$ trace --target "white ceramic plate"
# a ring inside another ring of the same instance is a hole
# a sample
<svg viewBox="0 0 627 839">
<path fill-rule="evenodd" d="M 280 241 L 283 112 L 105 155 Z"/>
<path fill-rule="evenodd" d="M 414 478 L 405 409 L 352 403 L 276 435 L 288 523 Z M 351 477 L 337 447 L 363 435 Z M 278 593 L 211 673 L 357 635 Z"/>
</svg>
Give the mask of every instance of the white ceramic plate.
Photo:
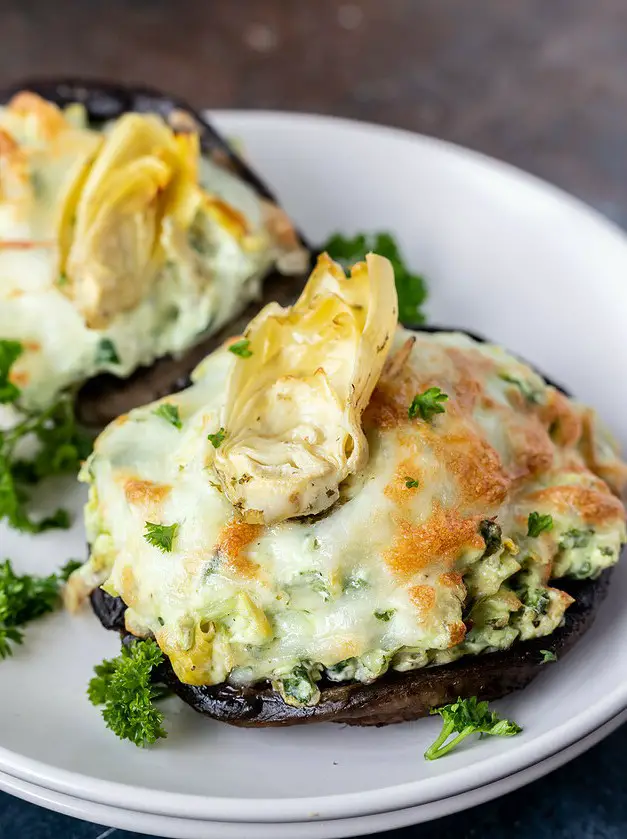
<svg viewBox="0 0 627 839">
<path fill-rule="evenodd" d="M 239 730 L 204 720 L 172 699 L 168 705 L 170 738 L 153 749 L 140 750 L 111 736 L 83 694 L 94 663 L 117 650 L 115 635 L 104 632 L 89 614 L 76 619 L 59 613 L 29 628 L 26 645 L 0 667 L 0 771 L 38 786 L 108 806 L 177 818 L 253 823 L 351 818 L 448 800 L 533 766 L 584 738 L 627 707 L 627 647 L 620 642 L 627 632 L 627 566 L 617 570 L 610 594 L 592 630 L 566 659 L 547 668 L 530 688 L 497 704 L 500 711 L 524 725 L 524 733 L 513 739 L 494 738 L 474 743 L 435 763 L 424 762 L 421 754 L 440 728 L 435 718 L 380 730 L 315 726 L 281 730 Z M 619 230 L 569 196 L 507 166 L 438 141 L 373 126 L 308 116 L 219 113 L 217 122 L 229 134 L 243 138 L 253 162 L 276 189 L 312 241 L 321 241 L 329 232 L 387 228 L 396 233 L 411 264 L 427 275 L 431 292 L 431 321 L 466 327 L 504 343 L 597 406 L 624 443 L 627 439 L 627 357 L 623 350 L 624 314 L 627 310 L 627 242 Z M 44 572 L 85 551 L 79 524 L 70 534 L 59 533 L 28 539 L 0 530 L 1 553 L 12 557 L 20 569 Z"/>
<path fill-rule="evenodd" d="M 567 749 L 523 771 L 473 791 L 425 805 L 366 816 L 341 819 L 277 823 L 223 822 L 177 818 L 121 809 L 41 788 L 22 780 L 0 773 L 0 789 L 38 805 L 75 817 L 122 829 L 176 839 L 292 839 L 297 836 L 301 839 L 338 839 L 375 833 L 417 824 L 481 804 L 512 791 L 550 772 L 589 749 L 627 720 L 627 713 L 623 712 L 590 735 Z"/>
</svg>

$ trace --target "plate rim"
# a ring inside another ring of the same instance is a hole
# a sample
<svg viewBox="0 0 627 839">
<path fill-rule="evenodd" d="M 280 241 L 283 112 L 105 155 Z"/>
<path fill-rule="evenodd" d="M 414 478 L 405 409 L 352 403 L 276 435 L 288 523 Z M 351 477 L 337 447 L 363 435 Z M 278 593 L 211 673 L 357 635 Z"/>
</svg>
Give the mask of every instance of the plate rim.
<svg viewBox="0 0 627 839">
<path fill-rule="evenodd" d="M 125 801 L 132 801 L 131 809 L 141 812 L 164 815 L 193 814 L 195 818 L 243 823 L 260 822 L 294 822 L 313 817 L 319 820 L 373 814 L 429 804 L 451 797 L 446 788 L 455 788 L 455 795 L 465 794 L 525 770 L 571 747 L 627 708 L 627 685 L 616 688 L 585 712 L 553 729 L 550 736 L 552 752 L 546 753 L 547 735 L 517 747 L 515 762 L 508 752 L 478 761 L 473 767 L 473 781 L 469 783 L 451 783 L 468 773 L 468 767 L 462 767 L 440 776 L 369 790 L 364 803 L 364 792 L 287 799 L 218 797 L 167 791 L 110 781 L 54 767 L 41 761 L 24 757 L 4 747 L 0 747 L 0 770 L 23 780 L 35 779 L 37 785 L 62 792 L 67 790 L 84 800 L 126 807 Z M 627 236 L 618 225 L 584 202 L 555 185 L 506 162 L 448 141 L 398 128 L 345 118 L 295 112 L 233 109 L 208 112 L 219 122 L 223 120 L 244 131 L 262 126 L 273 130 L 294 122 L 320 129 L 338 129 L 373 135 L 390 140 L 407 143 L 453 157 L 474 168 L 488 169 L 500 179 L 509 180 L 512 187 L 523 187 L 575 212 L 599 233 L 611 238 L 627 252 Z"/>
<path fill-rule="evenodd" d="M 424 805 L 372 814 L 327 821 L 287 822 L 282 823 L 220 822 L 159 815 L 128 810 L 75 797 L 64 793 L 43 789 L 51 795 L 42 803 L 42 788 L 0 772 L 0 790 L 36 805 L 79 819 L 91 821 L 93 817 L 103 817 L 103 823 L 117 829 L 150 831 L 150 835 L 163 836 L 165 826 L 170 836 L 180 838 L 182 834 L 170 831 L 180 826 L 192 824 L 199 829 L 193 833 L 194 839 L 207 839 L 210 835 L 225 839 L 228 833 L 232 839 L 248 838 L 250 831 L 257 827 L 272 828 L 272 836 L 276 836 L 276 829 L 307 830 L 306 839 L 336 839 L 358 835 L 364 831 L 373 832 L 393 830 L 427 822 L 483 804 L 510 793 L 549 774 L 592 748 L 627 721 L 625 710 L 578 742 L 529 768 L 477 789 Z M 128 816 L 141 819 L 140 825 L 125 821 Z M 117 823 L 106 821 L 113 814 Z"/>
</svg>

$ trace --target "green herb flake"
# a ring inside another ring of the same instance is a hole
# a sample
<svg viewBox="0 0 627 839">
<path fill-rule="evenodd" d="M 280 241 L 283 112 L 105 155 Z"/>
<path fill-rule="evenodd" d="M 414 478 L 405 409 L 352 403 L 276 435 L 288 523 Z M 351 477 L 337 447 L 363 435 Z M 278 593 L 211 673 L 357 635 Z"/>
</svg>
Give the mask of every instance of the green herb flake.
<svg viewBox="0 0 627 839">
<path fill-rule="evenodd" d="M 405 486 L 410 489 L 419 487 L 419 481 L 414 479 L 410 477 L 406 477 L 405 482 Z"/>
<path fill-rule="evenodd" d="M 444 413 L 445 409 L 442 403 L 448 400 L 448 395 L 442 392 L 439 387 L 430 387 L 421 394 L 417 394 L 414 398 L 408 410 L 408 415 L 411 420 L 419 416 L 423 421 L 429 421 L 437 414 Z"/>
<path fill-rule="evenodd" d="M 540 654 L 542 655 L 542 659 L 541 663 L 543 664 L 551 662 L 557 662 L 557 655 L 553 651 L 542 649 L 544 650 L 540 650 Z"/>
<path fill-rule="evenodd" d="M 385 610 L 376 610 L 373 614 L 376 619 L 385 622 L 389 622 L 395 613 L 397 609 L 392 608 Z"/>
<path fill-rule="evenodd" d="M 57 278 L 56 285 L 59 287 L 65 287 L 68 283 L 69 281 L 67 276 L 65 273 L 61 273 Z"/>
<path fill-rule="evenodd" d="M 294 667 L 290 673 L 273 683 L 279 691 L 287 704 L 298 707 L 316 704 L 320 696 L 316 683 L 320 678 L 320 671 L 318 667 L 309 665 L 304 662 Z"/>
<path fill-rule="evenodd" d="M 14 363 L 23 353 L 23 346 L 19 341 L 9 340 L 0 340 L 0 404 L 6 404 L 15 402 L 20 393 L 20 389 L 9 380 L 10 371 Z"/>
<path fill-rule="evenodd" d="M 584 530 L 572 529 L 564 532 L 560 539 L 559 546 L 561 550 L 568 550 L 588 547 L 591 539 L 594 535 L 594 530 L 592 529 Z"/>
<path fill-rule="evenodd" d="M 28 513 L 29 487 L 50 476 L 77 473 L 81 463 L 90 454 L 91 442 L 90 437 L 77 426 L 74 410 L 73 399 L 70 394 L 63 394 L 54 404 L 42 412 L 21 411 L 21 417 L 16 425 L 0 432 L 0 520 L 6 519 L 10 527 L 29 533 L 39 533 L 50 528 L 69 528 L 70 518 L 67 512 L 61 509 L 38 521 L 34 521 Z M 28 461 L 18 455 L 20 441 L 27 437 L 34 437 L 37 443 L 36 454 Z"/>
<path fill-rule="evenodd" d="M 399 309 L 399 321 L 409 325 L 416 325 L 424 322 L 425 318 L 421 308 L 427 297 L 427 288 L 423 277 L 409 270 L 394 238 L 388 233 L 358 234 L 351 239 L 338 234 L 333 235 L 322 248 L 332 258 L 337 261 L 346 269 L 363 260 L 368 252 L 374 252 L 389 259 L 393 267 L 397 292 Z"/>
<path fill-rule="evenodd" d="M 345 582 L 343 588 L 344 592 L 358 591 L 368 589 L 370 586 L 369 582 L 363 577 L 359 576 L 350 576 Z"/>
<path fill-rule="evenodd" d="M 539 391 L 533 388 L 531 384 L 508 373 L 500 373 L 499 376 L 500 379 L 517 387 L 520 392 L 527 402 L 531 404 L 539 404 L 541 400 L 541 395 Z"/>
<path fill-rule="evenodd" d="M 150 745 L 167 736 L 163 726 L 164 716 L 152 703 L 164 695 L 163 686 L 154 680 L 154 672 L 165 659 L 155 640 L 134 641 L 122 647 L 120 655 L 113 659 L 105 660 L 94 668 L 95 674 L 88 685 L 88 696 L 93 705 L 102 706 L 102 716 L 108 728 L 121 739 L 129 740 L 139 747 Z"/>
<path fill-rule="evenodd" d="M 160 417 L 178 429 L 182 429 L 182 424 L 179 413 L 179 407 L 169 402 L 164 402 L 159 405 L 152 413 Z"/>
<path fill-rule="evenodd" d="M 226 430 L 222 427 L 214 434 L 209 434 L 206 436 L 216 450 L 219 447 L 226 437 Z"/>
<path fill-rule="evenodd" d="M 179 527 L 178 522 L 171 525 L 164 525 L 148 522 L 145 523 L 144 537 L 148 543 L 156 547 L 163 552 L 172 552 L 174 540 Z"/>
<path fill-rule="evenodd" d="M 108 338 L 102 338 L 99 342 L 96 352 L 95 363 L 98 367 L 108 365 L 121 363 L 114 342 Z"/>
<path fill-rule="evenodd" d="M 538 537 L 543 532 L 547 532 L 553 530 L 553 520 L 551 515 L 549 514 L 544 515 L 534 511 L 529 514 L 528 519 L 528 530 L 527 535 L 534 538 Z"/>
<path fill-rule="evenodd" d="M 514 736 L 521 732 L 522 728 L 512 721 L 500 718 L 495 712 L 489 710 L 488 702 L 480 702 L 474 696 L 467 699 L 458 698 L 457 702 L 438 708 L 431 709 L 431 714 L 439 714 L 443 720 L 443 726 L 440 734 L 423 755 L 429 760 L 437 759 L 447 754 L 469 736 L 473 734 L 478 734 L 486 736 L 500 736 L 507 737 Z"/>
<path fill-rule="evenodd" d="M 242 339 L 229 346 L 229 351 L 234 354 L 242 358 L 250 358 L 253 354 L 249 347 L 251 342 L 247 339 Z"/>
<path fill-rule="evenodd" d="M 551 600 L 549 593 L 546 589 L 536 589 L 529 592 L 521 598 L 523 604 L 534 612 L 539 617 L 547 613 Z"/>
<path fill-rule="evenodd" d="M 11 561 L 7 559 L 0 565 L 0 660 L 12 655 L 12 644 L 22 644 L 24 636 L 21 627 L 57 608 L 60 603 L 60 591 L 65 578 L 66 565 L 58 574 L 54 573 L 44 577 L 15 573 Z"/>
</svg>

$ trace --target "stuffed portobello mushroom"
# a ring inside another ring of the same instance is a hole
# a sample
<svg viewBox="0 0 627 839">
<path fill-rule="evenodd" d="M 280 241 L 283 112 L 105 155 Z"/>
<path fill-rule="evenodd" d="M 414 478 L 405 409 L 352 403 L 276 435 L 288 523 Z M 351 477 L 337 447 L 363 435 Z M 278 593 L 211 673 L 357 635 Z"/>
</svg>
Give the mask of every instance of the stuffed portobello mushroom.
<svg viewBox="0 0 627 839">
<path fill-rule="evenodd" d="M 72 608 L 89 596 L 103 624 L 134 638 L 154 639 L 165 657 L 159 676 L 199 712 L 236 725 L 279 725 L 322 720 L 372 725 L 416 718 L 459 696 L 496 697 L 522 686 L 537 673 L 544 654 L 565 651 L 589 625 L 626 538 L 622 493 L 627 474 L 613 441 L 592 410 L 575 402 L 507 351 L 457 332 L 412 331 L 399 326 L 391 263 L 375 254 L 353 267 L 349 276 L 323 253 L 300 299 L 289 309 L 271 303 L 238 335 L 207 357 L 194 372 L 191 388 L 120 417 L 100 435 L 80 477 L 91 486 L 85 515 L 91 550 L 88 562 L 71 576 L 65 595 Z"/>
<path fill-rule="evenodd" d="M 87 423 L 103 425 L 125 410 L 171 391 L 209 349 L 206 341 L 260 297 L 264 279 L 274 277 L 273 300 L 277 293 L 296 295 L 302 285 L 295 280 L 308 269 L 308 254 L 287 216 L 278 206 L 267 189 L 200 115 L 185 104 L 148 89 L 70 81 L 61 83 L 31 82 L 5 94 L 0 116 L 0 340 L 20 344 L 20 352 L 11 369 L 12 380 L 20 390 L 18 405 L 28 410 L 45 410 L 62 392 L 92 380 L 78 398 L 78 411 Z"/>
</svg>

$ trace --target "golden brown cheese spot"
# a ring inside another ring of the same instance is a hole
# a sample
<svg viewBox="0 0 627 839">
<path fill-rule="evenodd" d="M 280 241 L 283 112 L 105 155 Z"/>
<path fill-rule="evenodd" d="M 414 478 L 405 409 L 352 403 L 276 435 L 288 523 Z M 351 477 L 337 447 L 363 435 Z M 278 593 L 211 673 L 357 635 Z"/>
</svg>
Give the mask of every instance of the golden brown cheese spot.
<svg viewBox="0 0 627 839">
<path fill-rule="evenodd" d="M 289 251 L 295 250 L 299 250 L 301 247 L 298 237 L 288 215 L 280 208 L 270 201 L 263 200 L 262 203 L 262 212 L 265 226 L 275 242 L 282 248 Z"/>
<path fill-rule="evenodd" d="M 21 388 L 26 386 L 30 380 L 30 376 L 28 372 L 11 369 L 9 372 L 9 381 L 16 386 Z"/>
<path fill-rule="evenodd" d="M 563 606 L 566 609 L 575 602 L 574 598 L 565 592 L 558 589 L 549 587 L 549 591 L 555 592 L 559 596 Z"/>
<path fill-rule="evenodd" d="M 16 94 L 10 101 L 7 107 L 13 112 L 22 116 L 35 115 L 45 137 L 50 138 L 69 127 L 62 112 L 56 105 L 29 91 L 23 91 Z"/>
<path fill-rule="evenodd" d="M 432 611 L 436 603 L 436 593 L 434 588 L 429 585 L 417 585 L 408 589 L 408 595 L 417 612 L 418 622 L 422 623 L 425 621 L 430 611 Z"/>
<path fill-rule="evenodd" d="M 129 504 L 140 507 L 144 510 L 154 514 L 171 491 L 171 485 L 160 484 L 147 480 L 143 480 L 135 478 L 130 478 L 125 481 L 124 486 L 125 497 Z"/>
<path fill-rule="evenodd" d="M 448 625 L 449 634 L 450 638 L 449 642 L 449 646 L 455 646 L 463 641 L 466 635 L 466 625 L 461 621 L 456 621 Z"/>
<path fill-rule="evenodd" d="M 19 145 L 12 135 L 0 128 L 0 156 L 9 156 L 16 152 L 19 148 Z"/>
<path fill-rule="evenodd" d="M 415 465 L 415 461 L 410 458 L 405 458 L 400 462 L 390 483 L 385 487 L 384 492 L 385 496 L 398 506 L 403 506 L 412 503 L 423 482 L 421 478 L 420 471 Z M 415 488 L 409 488 L 406 486 L 408 478 L 419 482 L 419 486 Z"/>
<path fill-rule="evenodd" d="M 249 579 L 256 576 L 259 566 L 248 557 L 246 550 L 249 545 L 259 538 L 264 529 L 262 525 L 249 523 L 238 519 L 231 519 L 222 529 L 219 534 L 216 549 L 223 558 L 226 567 L 236 575 Z"/>
<path fill-rule="evenodd" d="M 460 500 L 466 504 L 498 505 L 504 501 L 510 488 L 510 482 L 496 450 L 482 437 L 466 425 L 460 422 L 455 428 L 441 437 L 438 444 L 438 456 L 442 458 L 450 472 L 455 476 L 460 494 Z"/>
<path fill-rule="evenodd" d="M 364 426 L 385 430 L 409 424 L 408 409 L 415 395 L 425 389 L 421 382 L 408 365 L 398 369 L 392 364 L 385 368 L 372 394 L 370 402 L 363 415 Z M 403 352 L 403 348 L 397 352 Z"/>
<path fill-rule="evenodd" d="M 121 427 L 128 422 L 130 417 L 128 413 L 122 414 L 112 421 L 111 426 Z"/>
<path fill-rule="evenodd" d="M 418 525 L 402 518 L 397 519 L 397 529 L 391 546 L 383 555 L 384 561 L 393 573 L 402 578 L 408 578 L 437 562 L 451 568 L 454 562 L 466 548 L 483 549 L 484 543 L 478 531 L 479 516 L 464 518 L 456 509 L 446 509 L 436 506 L 428 520 Z"/>
<path fill-rule="evenodd" d="M 205 200 L 205 207 L 209 215 L 211 216 L 236 239 L 241 240 L 248 232 L 248 224 L 244 215 L 230 205 L 218 198 L 213 196 L 207 196 Z"/>
<path fill-rule="evenodd" d="M 26 154 L 13 137 L 7 132 L 0 129 L 0 163 L 1 167 L 0 188 L 0 195 L 4 200 L 26 202 L 32 192 L 29 188 L 30 181 L 28 161 Z"/>
<path fill-rule="evenodd" d="M 556 445 L 563 447 L 574 447 L 580 439 L 583 430 L 581 414 L 564 395 L 551 387 L 547 391 L 547 403 L 539 409 L 539 417 L 545 425 L 552 439 Z"/>
<path fill-rule="evenodd" d="M 452 571 L 441 574 L 438 579 L 438 583 L 442 586 L 448 588 L 463 588 L 463 578 L 461 574 L 457 572 Z"/>
<path fill-rule="evenodd" d="M 595 413 L 592 409 L 586 409 L 582 418 L 582 434 L 579 447 L 586 463 L 591 470 L 609 485 L 610 489 L 617 495 L 622 496 L 627 486 L 627 465 L 617 457 L 601 463 L 597 457 L 595 442 L 595 425 L 597 421 Z"/>
<path fill-rule="evenodd" d="M 525 417 L 523 422 L 508 423 L 507 437 L 510 448 L 510 454 L 511 460 L 508 471 L 510 479 L 514 482 L 518 482 L 533 477 L 550 470 L 553 464 L 554 452 L 554 445 L 537 417 Z"/>
<path fill-rule="evenodd" d="M 495 364 L 492 360 L 475 351 L 450 347 L 445 349 L 446 354 L 454 365 L 456 377 L 453 387 L 453 392 L 461 410 L 465 413 L 471 413 L 483 393 L 485 380 L 494 372 Z"/>
<path fill-rule="evenodd" d="M 554 486 L 531 493 L 528 497 L 528 501 L 539 502 L 546 505 L 547 509 L 553 508 L 563 514 L 568 515 L 575 511 L 579 513 L 585 522 L 591 525 L 602 526 L 613 522 L 625 520 L 625 510 L 620 500 L 612 494 L 601 483 L 597 489 L 576 485 Z"/>
<path fill-rule="evenodd" d="M 137 583 L 131 566 L 128 565 L 123 568 L 120 579 L 120 587 L 119 592 L 120 596 L 126 605 L 133 608 L 137 603 L 138 593 Z"/>
</svg>

